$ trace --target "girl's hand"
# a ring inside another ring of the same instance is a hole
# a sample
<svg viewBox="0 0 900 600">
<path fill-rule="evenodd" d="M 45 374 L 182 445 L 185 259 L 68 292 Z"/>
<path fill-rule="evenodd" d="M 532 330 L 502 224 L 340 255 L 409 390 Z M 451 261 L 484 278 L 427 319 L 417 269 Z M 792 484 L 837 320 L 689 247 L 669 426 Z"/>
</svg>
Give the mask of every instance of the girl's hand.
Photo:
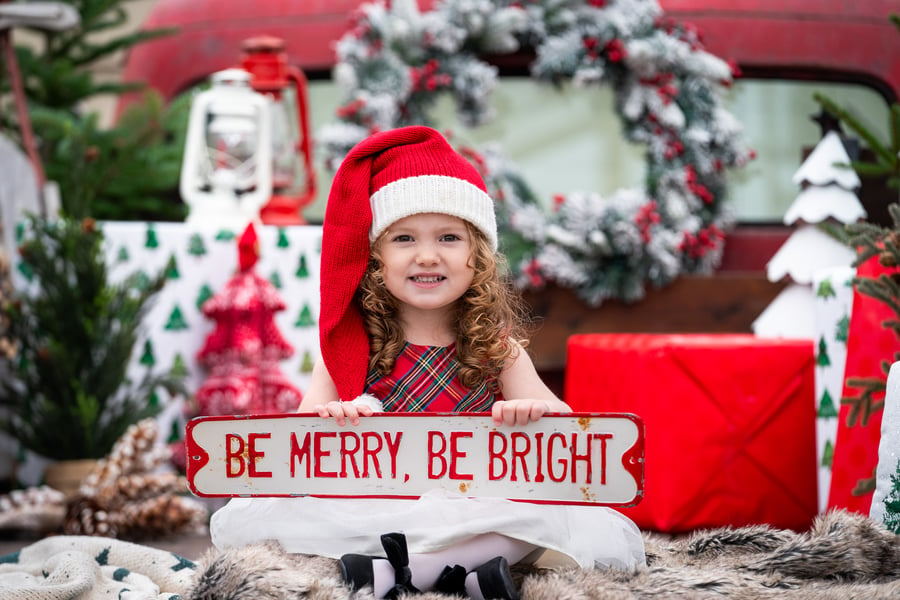
<svg viewBox="0 0 900 600">
<path fill-rule="evenodd" d="M 496 425 L 504 424 L 509 426 L 518 425 L 524 425 L 529 422 L 538 420 L 549 412 L 570 412 L 569 407 L 560 401 L 556 401 L 541 399 L 522 399 L 495 402 L 492 407 L 492 418 Z"/>
<path fill-rule="evenodd" d="M 359 425 L 361 416 L 372 416 L 373 410 L 370 406 L 360 405 L 350 402 L 331 401 L 324 404 L 316 405 L 314 408 L 318 415 L 324 418 L 334 418 L 337 425 L 344 426 L 348 419 L 352 425 Z"/>
</svg>

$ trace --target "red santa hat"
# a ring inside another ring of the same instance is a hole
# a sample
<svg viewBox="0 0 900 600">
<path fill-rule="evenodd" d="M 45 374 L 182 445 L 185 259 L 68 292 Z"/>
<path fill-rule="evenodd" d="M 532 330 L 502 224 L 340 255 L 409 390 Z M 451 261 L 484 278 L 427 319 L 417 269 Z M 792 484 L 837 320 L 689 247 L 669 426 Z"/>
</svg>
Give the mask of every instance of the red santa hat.
<svg viewBox="0 0 900 600">
<path fill-rule="evenodd" d="M 323 229 L 320 275 L 320 348 L 323 360 L 342 400 L 348 401 L 362 395 L 368 368 L 369 344 L 362 317 L 354 302 L 354 296 L 368 265 L 371 243 L 394 222 L 411 215 L 425 213 L 440 213 L 455 216 L 470 222 L 486 235 L 493 248 L 497 248 L 497 231 L 493 204 L 482 178 L 473 165 L 454 150 L 440 133 L 428 127 L 412 126 L 380 132 L 367 138 L 354 147 L 343 161 L 335 176 L 328 199 Z"/>
</svg>

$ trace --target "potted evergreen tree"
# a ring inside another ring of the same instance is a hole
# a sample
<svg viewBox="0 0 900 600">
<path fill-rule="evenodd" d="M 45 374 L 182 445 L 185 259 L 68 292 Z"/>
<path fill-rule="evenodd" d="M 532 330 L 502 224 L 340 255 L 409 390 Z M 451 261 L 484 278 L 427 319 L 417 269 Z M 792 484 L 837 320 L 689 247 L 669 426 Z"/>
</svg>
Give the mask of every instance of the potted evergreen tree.
<svg viewBox="0 0 900 600">
<path fill-rule="evenodd" d="M 170 373 L 156 374 L 148 371 L 140 381 L 130 381 L 127 376 L 128 363 L 140 332 L 142 319 L 166 280 L 163 272 L 153 278 L 137 272 L 118 285 L 110 282 L 103 246 L 104 235 L 93 219 L 47 218 L 32 216 L 26 220 L 20 249 L 22 270 L 31 281 L 2 305 L 3 316 L 7 318 L 7 336 L 16 347 L 13 357 L 0 356 L 0 367 L 7 372 L 0 380 L 0 405 L 4 410 L 0 426 L 27 449 L 54 461 L 95 460 L 105 456 L 128 426 L 159 411 L 154 396 L 160 387 L 172 394 L 183 393 L 181 377 Z"/>
</svg>

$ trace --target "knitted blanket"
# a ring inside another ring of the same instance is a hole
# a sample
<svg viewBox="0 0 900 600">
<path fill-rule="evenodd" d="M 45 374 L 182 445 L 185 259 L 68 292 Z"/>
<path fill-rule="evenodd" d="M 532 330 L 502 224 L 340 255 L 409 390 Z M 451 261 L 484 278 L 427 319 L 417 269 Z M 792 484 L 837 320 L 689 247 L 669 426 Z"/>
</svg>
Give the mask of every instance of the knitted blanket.
<svg viewBox="0 0 900 600">
<path fill-rule="evenodd" d="M 100 537 L 74 536 L 57 536 L 47 538 L 25 547 L 17 552 L 0 557 L 0 598 L 8 600 L 180 600 L 196 580 L 195 563 L 168 552 L 132 543 Z"/>
</svg>

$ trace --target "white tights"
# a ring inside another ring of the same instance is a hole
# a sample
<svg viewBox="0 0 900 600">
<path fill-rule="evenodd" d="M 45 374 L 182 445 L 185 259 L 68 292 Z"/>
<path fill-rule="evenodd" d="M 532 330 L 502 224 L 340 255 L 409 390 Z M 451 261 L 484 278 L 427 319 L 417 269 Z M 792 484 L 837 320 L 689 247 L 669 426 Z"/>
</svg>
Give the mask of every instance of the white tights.
<svg viewBox="0 0 900 600">
<path fill-rule="evenodd" d="M 497 556 L 503 556 L 512 566 L 539 548 L 532 544 L 494 533 L 485 533 L 447 548 L 433 552 L 409 555 L 409 563 L 413 586 L 422 591 L 432 590 L 443 569 L 447 566 L 461 565 L 467 573 Z M 373 564 L 374 578 L 374 593 L 377 598 L 382 598 L 395 583 L 394 570 L 387 560 L 374 560 Z M 466 581 L 466 588 L 471 598 L 481 599 L 475 574 L 470 574 Z"/>
</svg>

